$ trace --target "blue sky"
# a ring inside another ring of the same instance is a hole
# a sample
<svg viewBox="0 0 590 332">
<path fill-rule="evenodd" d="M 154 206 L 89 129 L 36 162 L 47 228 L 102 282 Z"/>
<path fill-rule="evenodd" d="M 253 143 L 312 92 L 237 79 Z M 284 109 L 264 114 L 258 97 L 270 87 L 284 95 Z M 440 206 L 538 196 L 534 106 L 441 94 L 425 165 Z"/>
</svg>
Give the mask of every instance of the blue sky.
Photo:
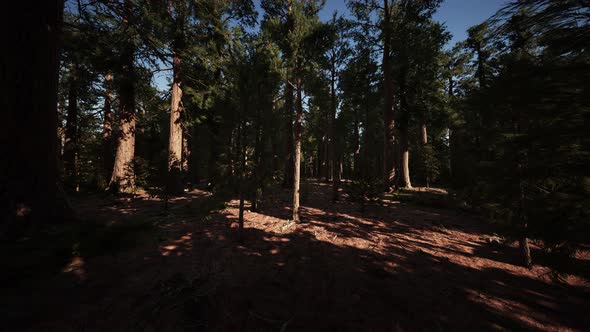
<svg viewBox="0 0 590 332">
<path fill-rule="evenodd" d="M 450 44 L 466 39 L 466 30 L 470 27 L 482 22 L 491 16 L 506 3 L 506 0 L 445 0 L 434 17 L 439 21 L 445 23 L 448 29 L 454 36 Z M 332 17 L 332 13 L 336 10 L 341 14 L 348 16 L 349 11 L 346 5 L 347 0 L 326 0 L 325 6 L 320 13 L 321 21 L 327 21 Z M 259 0 L 254 0 L 258 8 Z"/>
<path fill-rule="evenodd" d="M 466 30 L 470 27 L 482 22 L 494 14 L 506 4 L 507 0 L 444 0 L 438 11 L 435 15 L 435 19 L 445 24 L 453 36 L 451 45 L 466 38 Z M 347 15 L 348 11 L 346 4 L 347 0 L 326 0 L 325 6 L 320 15 L 323 21 L 330 19 L 334 10 L 338 10 L 338 12 Z"/>
<path fill-rule="evenodd" d="M 500 9 L 506 5 L 507 1 L 503 0 L 445 0 L 434 17 L 438 20 L 446 24 L 448 30 L 452 33 L 453 37 L 451 44 L 466 39 L 466 29 L 482 22 L 494 14 Z M 335 2 L 340 1 L 331 0 Z"/>
</svg>

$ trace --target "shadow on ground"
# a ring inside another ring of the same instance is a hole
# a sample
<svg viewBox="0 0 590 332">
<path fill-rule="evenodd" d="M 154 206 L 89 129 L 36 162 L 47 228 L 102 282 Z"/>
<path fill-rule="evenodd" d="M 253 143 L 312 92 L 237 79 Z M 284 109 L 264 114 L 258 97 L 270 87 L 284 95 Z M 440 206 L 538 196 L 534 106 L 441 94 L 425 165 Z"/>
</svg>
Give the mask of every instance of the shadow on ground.
<svg viewBox="0 0 590 332">
<path fill-rule="evenodd" d="M 312 181 L 302 209 L 302 225 L 289 224 L 288 192 L 279 192 L 266 199 L 259 212 L 246 212 L 245 243 L 240 245 L 236 243 L 237 201 L 229 201 L 225 209 L 214 209 L 205 217 L 199 211 L 206 193 L 188 194 L 174 201 L 166 214 L 161 213 L 161 202 L 145 198 L 127 202 L 116 208 L 80 202 L 81 209 L 105 218 L 120 218 L 119 222 L 125 222 L 125 214 L 156 219 L 159 240 L 116 255 L 99 256 L 71 262 L 57 275 L 43 282 L 30 280 L 17 285 L 12 293 L 19 294 L 30 291 L 31 296 L 15 297 L 10 323 L 22 330 L 57 331 L 422 331 L 443 330 L 587 330 L 590 323 L 585 311 L 590 305 L 586 275 L 573 275 L 565 285 L 554 284 L 546 275 L 549 270 L 541 265 L 529 270 L 516 265 L 514 247 L 489 243 L 486 239 L 492 230 L 480 220 L 451 211 L 404 205 L 393 202 L 368 207 L 362 214 L 358 206 L 349 202 L 330 203 L 330 188 Z M 21 310 L 31 304 L 29 311 Z"/>
</svg>

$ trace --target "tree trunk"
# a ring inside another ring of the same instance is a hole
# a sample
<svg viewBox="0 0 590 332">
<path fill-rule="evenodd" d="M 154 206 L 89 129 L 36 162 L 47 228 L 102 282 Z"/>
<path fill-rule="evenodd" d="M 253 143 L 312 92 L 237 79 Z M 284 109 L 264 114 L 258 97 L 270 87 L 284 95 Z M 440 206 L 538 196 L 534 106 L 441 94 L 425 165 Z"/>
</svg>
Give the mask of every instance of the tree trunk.
<svg viewBox="0 0 590 332">
<path fill-rule="evenodd" d="M 408 127 L 405 123 L 404 125 L 400 126 L 400 141 L 401 158 L 402 167 L 401 169 L 402 175 L 401 182 L 402 180 L 401 186 L 408 189 L 412 187 L 410 178 L 409 159 L 409 146 L 408 131 Z"/>
<path fill-rule="evenodd" d="M 117 193 L 123 191 L 134 191 L 134 169 L 133 164 L 135 151 L 136 118 L 135 113 L 134 68 L 134 60 L 135 46 L 128 41 L 123 47 L 120 60 L 122 66 L 119 81 L 119 118 L 120 134 L 118 138 L 117 147 L 112 175 L 110 180 L 109 187 L 110 191 Z M 123 20 L 124 25 L 129 25 L 131 10 L 131 4 L 130 0 L 125 0 L 125 16 Z"/>
<path fill-rule="evenodd" d="M 521 252 L 523 256 L 523 263 L 525 267 L 530 268 L 532 265 L 532 260 L 528 239 L 525 235 L 519 240 Z"/>
<path fill-rule="evenodd" d="M 383 38 L 384 46 L 382 64 L 384 79 L 383 87 L 384 99 L 384 122 L 385 126 L 384 131 L 383 175 L 384 191 L 390 191 L 394 185 L 395 176 L 394 145 L 394 131 L 395 127 L 394 116 L 394 105 L 393 82 L 391 74 L 391 67 L 389 59 L 391 37 L 390 30 L 390 16 L 388 0 L 384 0 Z"/>
<path fill-rule="evenodd" d="M 103 156 L 102 161 L 103 161 L 104 179 L 108 179 L 108 177 L 113 168 L 113 139 L 112 134 L 113 120 L 112 105 L 111 107 L 112 99 L 112 76 L 110 72 L 105 75 L 105 90 L 103 110 L 103 120 L 102 143 L 102 152 Z"/>
<path fill-rule="evenodd" d="M 300 171 L 301 151 L 302 129 L 302 116 L 303 112 L 302 105 L 302 76 L 300 59 L 298 59 L 296 66 L 296 80 L 297 88 L 296 111 L 296 118 L 294 128 L 294 138 L 295 142 L 294 161 L 293 184 L 293 221 L 297 223 L 301 220 L 299 219 L 300 193 Z"/>
<path fill-rule="evenodd" d="M 400 89 L 401 113 L 399 129 L 400 142 L 398 143 L 401 161 L 401 176 L 399 180 L 401 181 L 400 186 L 407 189 L 412 188 L 410 179 L 409 160 L 409 132 L 408 134 L 409 126 L 409 111 L 406 93 L 405 74 L 400 78 Z"/>
<path fill-rule="evenodd" d="M 23 220 L 38 223 L 52 221 L 63 221 L 64 205 L 58 204 L 58 199 L 61 195 L 57 185 L 57 94 L 58 72 L 58 44 L 62 24 L 63 0 L 47 0 L 40 2 L 17 1 L 8 15 L 17 15 L 18 19 L 10 23 L 13 29 L 9 35 L 4 52 L 4 57 L 1 65 L 2 79 L 5 88 L 0 115 L 0 139 L 3 150 L 0 159 L 0 235 L 15 225 L 21 225 Z"/>
<path fill-rule="evenodd" d="M 337 104 L 335 87 L 336 73 L 335 61 L 332 58 L 331 67 L 331 106 L 330 137 L 331 149 L 332 179 L 332 186 L 333 192 L 332 197 L 333 201 L 337 201 L 339 198 L 340 174 L 340 166 L 338 158 L 336 136 L 336 118 Z"/>
<path fill-rule="evenodd" d="M 182 96 L 181 83 L 177 78 L 178 74 L 180 59 L 176 56 L 174 60 L 175 65 L 174 74 L 175 78 L 172 87 L 171 105 L 169 138 L 168 161 L 168 178 L 167 189 L 170 194 L 177 195 L 183 193 L 182 172 L 182 151 L 183 135 L 181 125 L 181 100 Z"/>
<path fill-rule="evenodd" d="M 168 174 L 167 189 L 170 194 L 175 195 L 183 194 L 183 181 L 182 148 L 183 144 L 183 134 L 181 124 L 182 102 L 182 97 L 183 93 L 181 85 L 181 61 L 182 63 L 181 53 L 184 47 L 183 28 L 184 22 L 183 9 L 180 1 L 177 8 L 176 27 L 174 45 L 173 72 L 173 79 L 171 99 L 171 104 L 168 158 Z"/>
<path fill-rule="evenodd" d="M 283 186 L 287 188 L 293 185 L 293 177 L 294 173 L 293 168 L 294 163 L 293 152 L 294 145 L 293 138 L 293 88 L 290 82 L 287 82 L 285 88 L 285 95 L 286 127 L 285 134 L 286 138 L 285 153 L 285 164 L 284 173 Z"/>
</svg>

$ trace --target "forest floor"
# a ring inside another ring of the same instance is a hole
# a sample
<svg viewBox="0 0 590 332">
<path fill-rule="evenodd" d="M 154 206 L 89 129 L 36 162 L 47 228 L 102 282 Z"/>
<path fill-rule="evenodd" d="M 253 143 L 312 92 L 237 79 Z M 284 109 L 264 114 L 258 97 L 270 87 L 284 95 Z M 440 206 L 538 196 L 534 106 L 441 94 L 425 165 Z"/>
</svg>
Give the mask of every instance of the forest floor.
<svg viewBox="0 0 590 332">
<path fill-rule="evenodd" d="M 540 264 L 531 269 L 522 268 L 516 244 L 494 236 L 493 227 L 475 215 L 460 211 L 398 202 L 393 195 L 362 210 L 358 204 L 343 199 L 335 204 L 330 201 L 331 186 L 311 180 L 304 185 L 300 224 L 290 224 L 290 195 L 288 190 L 276 189 L 266 196 L 258 212 L 245 211 L 245 237 L 242 245 L 237 242 L 238 203 L 235 199 L 219 205 L 206 191 L 194 190 L 170 201 L 165 212 L 163 200 L 147 195 L 123 198 L 81 195 L 72 199 L 80 217 L 91 226 L 64 233 L 54 229 L 40 246 L 33 238 L 22 238 L 10 248 L 21 250 L 10 254 L 3 247 L 3 261 L 10 255 L 8 269 L 2 269 L 4 287 L 0 308 L 7 331 L 25 330 L 40 331 L 409 331 L 508 330 L 589 331 L 590 290 L 589 277 L 590 253 L 581 253 L 569 275 L 555 282 L 539 248 L 533 245 L 533 258 Z"/>
</svg>

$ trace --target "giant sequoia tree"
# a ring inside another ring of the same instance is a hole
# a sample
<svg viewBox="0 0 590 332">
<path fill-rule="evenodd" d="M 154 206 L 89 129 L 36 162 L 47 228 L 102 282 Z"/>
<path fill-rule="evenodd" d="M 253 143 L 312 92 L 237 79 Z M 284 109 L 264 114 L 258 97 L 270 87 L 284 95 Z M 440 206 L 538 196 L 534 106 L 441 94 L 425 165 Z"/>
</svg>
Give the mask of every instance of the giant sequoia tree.
<svg viewBox="0 0 590 332">
<path fill-rule="evenodd" d="M 136 127 L 135 80 L 135 72 L 134 65 L 136 48 L 133 37 L 120 41 L 119 48 L 119 59 L 116 77 L 118 84 L 117 88 L 119 100 L 118 114 L 120 131 L 117 140 L 117 145 L 113 169 L 109 185 L 110 190 L 116 192 L 130 190 L 134 189 L 134 166 Z M 131 0 L 126 0 L 119 14 L 121 22 L 120 27 L 122 32 L 133 31 L 133 25 L 136 20 L 136 15 L 134 4 Z"/>
<path fill-rule="evenodd" d="M 169 10 L 172 17 L 172 47 L 172 83 L 170 109 L 170 127 L 168 157 L 168 180 L 167 189 L 169 193 L 177 194 L 183 192 L 182 169 L 183 164 L 182 161 L 183 130 L 181 125 L 182 101 L 182 61 L 185 55 L 186 38 L 185 33 L 187 21 L 187 13 L 190 9 L 184 1 L 172 2 Z"/>
</svg>

